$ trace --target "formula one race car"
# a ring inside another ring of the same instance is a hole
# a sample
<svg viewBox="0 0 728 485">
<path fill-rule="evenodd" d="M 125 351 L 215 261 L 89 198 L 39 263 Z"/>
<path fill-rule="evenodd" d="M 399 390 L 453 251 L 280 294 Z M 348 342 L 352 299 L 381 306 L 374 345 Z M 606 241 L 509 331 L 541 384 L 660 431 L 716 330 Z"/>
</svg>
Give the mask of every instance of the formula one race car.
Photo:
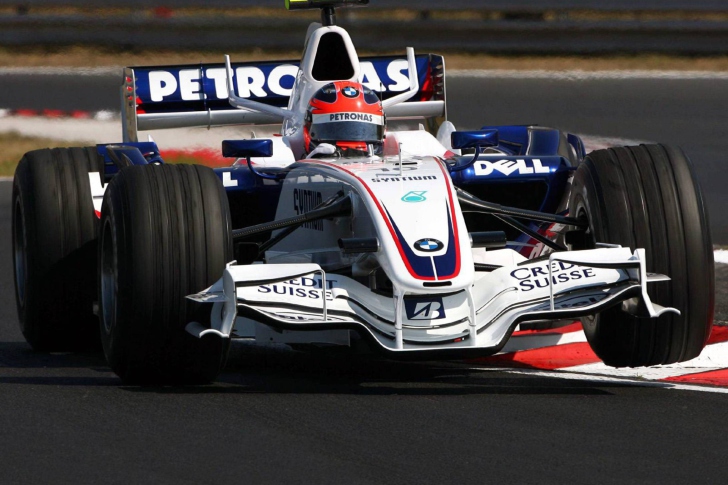
<svg viewBox="0 0 728 485">
<path fill-rule="evenodd" d="M 588 156 L 579 137 L 541 126 L 487 126 L 477 131 L 456 131 L 446 117 L 444 58 L 436 55 L 416 55 L 410 47 L 405 57 L 359 58 L 347 31 L 335 25 L 335 7 L 365 4 L 368 0 L 288 0 L 288 9 L 322 8 L 322 23 L 309 27 L 301 63 L 274 62 L 126 68 L 122 88 L 123 142 L 95 147 L 39 150 L 25 154 L 14 177 L 13 232 L 17 302 L 23 334 L 34 349 L 66 349 L 87 346 L 100 336 L 109 366 L 127 383 L 208 382 L 221 372 L 232 338 L 249 338 L 261 343 L 348 345 L 363 343 L 391 358 L 461 359 L 498 353 L 518 325 L 581 319 L 590 345 L 611 366 L 649 366 L 696 358 L 706 343 L 713 319 L 713 255 L 705 206 L 689 160 L 679 149 L 657 144 L 592 151 Z M 232 163 L 224 169 L 164 164 L 155 142 L 138 141 L 138 131 L 167 128 L 280 123 L 280 133 L 272 137 L 222 141 L 222 152 Z"/>
</svg>

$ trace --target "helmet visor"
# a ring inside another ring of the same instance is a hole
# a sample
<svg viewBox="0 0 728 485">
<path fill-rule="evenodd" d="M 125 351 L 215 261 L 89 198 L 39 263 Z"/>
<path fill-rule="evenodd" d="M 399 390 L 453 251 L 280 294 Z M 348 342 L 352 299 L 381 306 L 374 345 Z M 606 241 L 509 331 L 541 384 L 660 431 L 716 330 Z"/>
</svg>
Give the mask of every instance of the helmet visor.
<svg viewBox="0 0 728 485">
<path fill-rule="evenodd" d="M 359 141 L 373 143 L 382 142 L 384 135 L 384 130 L 383 117 L 379 115 L 356 113 L 336 113 L 332 114 L 313 115 L 313 119 L 310 128 L 310 135 L 311 139 L 319 141 Z"/>
</svg>

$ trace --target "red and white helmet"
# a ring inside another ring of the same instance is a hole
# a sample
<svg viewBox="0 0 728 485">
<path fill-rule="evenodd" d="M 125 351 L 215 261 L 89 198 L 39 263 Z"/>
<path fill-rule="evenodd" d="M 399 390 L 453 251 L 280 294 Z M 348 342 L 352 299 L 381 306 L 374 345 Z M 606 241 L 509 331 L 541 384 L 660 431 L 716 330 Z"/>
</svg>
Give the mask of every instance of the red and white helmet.
<svg viewBox="0 0 728 485">
<path fill-rule="evenodd" d="M 321 143 L 328 143 L 337 147 L 337 151 L 345 156 L 349 154 L 356 155 L 371 153 L 380 153 L 383 144 L 385 128 L 385 119 L 382 104 L 378 96 L 370 89 L 358 83 L 347 81 L 337 81 L 325 85 L 312 96 L 305 116 L 304 143 L 308 154 Z"/>
</svg>

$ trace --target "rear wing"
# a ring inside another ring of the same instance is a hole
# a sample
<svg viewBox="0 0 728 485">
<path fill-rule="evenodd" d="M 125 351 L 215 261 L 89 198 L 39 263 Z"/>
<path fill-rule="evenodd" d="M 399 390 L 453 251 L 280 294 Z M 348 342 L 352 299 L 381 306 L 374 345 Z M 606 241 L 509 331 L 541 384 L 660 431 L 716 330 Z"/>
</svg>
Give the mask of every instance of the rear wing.
<svg viewBox="0 0 728 485">
<path fill-rule="evenodd" d="M 280 119 L 261 113 L 232 107 L 228 101 L 225 64 L 212 64 L 141 67 L 125 67 L 122 88 L 122 117 L 124 142 L 137 142 L 137 131 L 190 127 L 205 127 L 247 124 L 279 124 Z M 236 95 L 276 107 L 287 107 L 299 66 L 298 61 L 282 62 L 232 63 Z M 438 54 L 416 55 L 416 61 L 420 91 L 408 101 L 391 107 L 385 111 L 389 119 L 413 119 L 440 120 L 446 118 L 444 58 Z M 408 63 L 405 56 L 360 58 L 362 83 L 381 94 L 385 100 L 409 89 Z"/>
</svg>

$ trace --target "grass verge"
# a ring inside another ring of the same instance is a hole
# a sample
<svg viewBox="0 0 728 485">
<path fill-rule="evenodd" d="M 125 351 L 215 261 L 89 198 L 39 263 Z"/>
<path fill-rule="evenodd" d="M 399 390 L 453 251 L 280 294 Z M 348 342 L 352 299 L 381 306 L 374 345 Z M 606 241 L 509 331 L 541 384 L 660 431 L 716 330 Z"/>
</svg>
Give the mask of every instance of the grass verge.
<svg viewBox="0 0 728 485">
<path fill-rule="evenodd" d="M 25 153 L 33 150 L 47 148 L 89 146 L 94 144 L 86 141 L 65 141 L 51 138 L 27 136 L 14 132 L 0 133 L 0 145 L 3 149 L 0 155 L 0 177 L 12 177 L 19 162 Z M 230 165 L 233 160 L 222 158 L 218 150 L 204 148 L 195 150 L 162 150 L 161 154 L 166 163 L 178 163 L 201 164 L 213 167 Z"/>
<path fill-rule="evenodd" d="M 16 132 L 8 132 L 4 133 L 0 133 L 0 146 L 2 146 L 2 151 L 0 151 L 0 176 L 13 176 L 18 163 L 26 152 L 38 149 L 54 147 L 88 146 L 89 142 L 79 141 L 67 141 L 41 137 L 35 137 L 22 135 Z"/>
</svg>

